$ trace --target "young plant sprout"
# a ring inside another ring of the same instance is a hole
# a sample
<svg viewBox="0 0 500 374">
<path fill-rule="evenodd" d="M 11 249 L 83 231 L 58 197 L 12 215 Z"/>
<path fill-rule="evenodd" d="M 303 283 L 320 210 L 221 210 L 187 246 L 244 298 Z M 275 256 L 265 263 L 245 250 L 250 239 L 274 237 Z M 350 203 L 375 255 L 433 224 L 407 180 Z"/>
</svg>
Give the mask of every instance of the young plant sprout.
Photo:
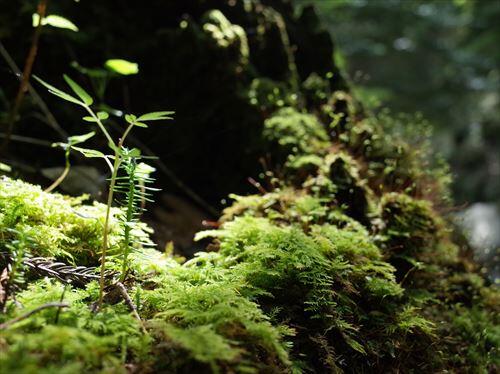
<svg viewBox="0 0 500 374">
<path fill-rule="evenodd" d="M 71 147 L 80 152 L 87 157 L 94 157 L 103 158 L 111 169 L 111 176 L 108 191 L 107 205 L 104 225 L 103 230 L 103 237 L 101 253 L 100 290 L 97 305 L 98 310 L 103 300 L 105 281 L 105 272 L 106 256 L 109 244 L 108 241 L 108 234 L 110 222 L 110 214 L 115 191 L 117 190 L 118 173 L 122 164 L 127 165 L 140 156 L 140 150 L 136 148 L 128 149 L 124 147 L 126 138 L 135 127 L 148 128 L 146 122 L 172 119 L 173 111 L 161 111 L 148 113 L 138 116 L 131 114 L 126 114 L 124 118 L 127 124 L 125 130 L 117 140 L 114 139 L 104 125 L 103 121 L 109 118 L 109 114 L 104 111 L 94 112 L 91 106 L 95 100 L 78 84 L 66 75 L 63 75 L 64 79 L 76 97 L 65 92 L 49 84 L 36 76 L 33 77 L 47 88 L 49 92 L 65 100 L 82 107 L 89 115 L 82 117 L 84 121 L 91 122 L 96 124 L 107 141 L 109 147 L 113 153 L 112 155 L 106 155 L 99 151 L 77 147 Z M 130 249 L 130 230 L 124 230 L 124 235 L 128 235 L 128 239 L 124 239 L 124 249 L 123 258 L 124 262 L 123 271 L 127 273 L 127 267 L 126 263 Z M 135 212 L 131 212 L 130 216 L 126 216 L 132 220 L 134 216 Z M 125 274 L 121 274 L 121 279 L 125 278 Z"/>
<path fill-rule="evenodd" d="M 65 166 L 63 171 L 59 177 L 44 191 L 46 192 L 50 192 L 60 185 L 69 173 L 71 165 L 70 164 L 70 152 L 74 145 L 82 143 L 94 136 L 96 132 L 91 132 L 86 134 L 75 136 L 68 137 L 67 143 L 61 143 L 63 142 L 55 143 L 51 146 L 56 147 L 60 147 L 64 150 L 65 154 Z"/>
<path fill-rule="evenodd" d="M 155 181 L 150 175 L 153 168 L 143 162 L 139 163 L 136 161 L 140 160 L 140 156 L 129 155 L 134 151 L 123 147 L 123 161 L 120 168 L 124 171 L 124 175 L 117 177 L 117 181 L 115 187 L 115 194 L 123 198 L 118 200 L 118 204 L 122 206 L 122 214 L 118 217 L 122 228 L 122 269 L 120 277 L 120 282 L 124 281 L 128 273 L 129 267 L 128 257 L 132 249 L 133 230 L 136 229 L 138 223 L 146 201 L 153 202 L 150 191 L 158 191 L 158 189 L 145 186 Z"/>
</svg>

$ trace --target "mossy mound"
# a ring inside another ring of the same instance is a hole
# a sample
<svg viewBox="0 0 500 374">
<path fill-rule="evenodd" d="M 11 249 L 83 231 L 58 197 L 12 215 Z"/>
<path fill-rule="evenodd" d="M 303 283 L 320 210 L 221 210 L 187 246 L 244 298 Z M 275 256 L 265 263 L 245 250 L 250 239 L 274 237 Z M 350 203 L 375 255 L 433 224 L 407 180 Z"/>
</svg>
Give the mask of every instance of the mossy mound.
<svg viewBox="0 0 500 374">
<path fill-rule="evenodd" d="M 184 372 L 223 368 L 239 371 L 257 370 L 263 367 L 283 368 L 290 364 L 287 352 L 287 343 L 281 338 L 292 331 L 286 327 L 274 326 L 254 302 L 240 295 L 238 291 L 243 285 L 224 270 L 210 266 L 201 270 L 180 264 L 149 247 L 138 246 L 131 256 L 135 280 L 130 290 L 149 333 L 143 333 L 140 324 L 132 317 L 126 305 L 110 292 L 108 296 L 108 306 L 95 315 L 90 309 L 97 296 L 98 285 L 90 281 L 83 289 L 68 284 L 65 288 L 51 277 L 38 280 L 39 274 L 26 266 L 26 284 L 20 286 L 6 306 L 6 313 L 1 315 L 1 323 L 42 305 L 62 300 L 71 306 L 58 312 L 56 308 L 45 311 L 2 332 L 0 365 L 12 372 L 24 372 L 44 367 L 48 372 L 59 371 L 69 372 L 98 371 L 122 372 L 131 367 L 141 371 L 176 370 Z M 105 213 L 105 207 L 99 203 L 91 206 L 82 205 L 82 200 L 45 193 L 38 187 L 3 177 L 0 189 L 2 248 L 10 250 L 8 243 L 16 242 L 15 237 L 30 237 L 30 242 L 26 244 L 27 258 L 41 256 L 60 261 L 69 261 L 79 265 L 90 266 L 98 264 L 98 254 L 94 247 Z M 118 224 L 113 218 L 110 233 L 111 249 L 118 245 Z M 148 238 L 145 230 L 135 234 L 137 242 Z M 118 270 L 120 266 L 111 260 L 107 265 L 111 272 Z M 65 238 L 50 244 L 54 232 Z M 3 258 L 2 270 L 8 257 L 8 250 Z M 93 216 L 82 216 L 83 212 L 92 212 Z"/>
<path fill-rule="evenodd" d="M 309 190 L 284 187 L 267 194 L 236 198 L 237 202 L 227 211 L 220 229 L 200 233 L 197 239 L 214 238 L 217 251 L 199 253 L 183 265 L 153 250 L 138 246 L 134 255 L 134 273 L 127 285 L 142 321 L 134 319 L 126 303 L 110 291 L 106 298 L 106 306 L 95 314 L 90 307 L 97 297 L 98 285 L 91 281 L 83 287 L 63 286 L 57 279 L 26 273 L 26 284 L 19 286 L 1 318 L 3 323 L 49 302 L 65 301 L 70 307 L 47 309 L 1 330 L 1 366 L 12 372 L 102 372 L 243 372 L 332 371 L 337 372 L 439 370 L 462 367 L 464 371 L 492 370 L 497 363 L 498 333 L 498 292 L 476 274 L 465 270 L 457 253 L 442 245 L 447 239 L 444 225 L 428 203 L 397 194 L 384 195 L 380 200 L 380 209 L 372 214 L 369 228 L 346 215 L 318 192 L 316 198 Z M 29 254 L 92 264 L 98 259 L 91 255 L 94 241 L 65 228 L 76 220 L 81 232 L 90 233 L 104 213 L 102 205 L 84 206 L 82 200 L 44 193 L 38 187 L 4 178 L 1 188 L 2 226 L 2 247 L 13 240 L 12 235 L 33 234 Z M 68 237 L 66 250 L 43 251 L 54 230 L 63 232 Z M 81 218 L 82 212 L 89 210 L 99 219 Z M 415 265 L 404 274 L 409 262 Z M 109 271 L 117 267 L 110 261 Z M 16 212 L 25 212 L 15 220 Z M 405 258 L 404 267 L 397 259 Z M 71 246 L 78 249 L 72 256 Z"/>
</svg>

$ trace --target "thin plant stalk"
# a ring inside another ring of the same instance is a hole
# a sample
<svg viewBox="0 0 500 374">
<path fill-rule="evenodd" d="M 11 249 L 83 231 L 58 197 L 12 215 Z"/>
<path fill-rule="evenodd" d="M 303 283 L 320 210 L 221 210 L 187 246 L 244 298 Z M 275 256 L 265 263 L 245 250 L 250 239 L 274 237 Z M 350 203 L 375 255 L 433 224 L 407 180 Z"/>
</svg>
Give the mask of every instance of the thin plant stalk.
<svg viewBox="0 0 500 374">
<path fill-rule="evenodd" d="M 124 282 L 128 270 L 127 263 L 129 252 L 130 240 L 131 226 L 126 225 L 124 229 L 124 242 L 125 242 L 123 255 L 122 270 L 120 278 L 120 282 Z M 132 198 L 129 198 L 128 201 L 126 216 L 126 222 L 131 222 L 133 218 L 133 204 L 134 202 Z M 129 181 L 129 196 L 134 196 L 135 192 L 135 185 L 132 174 Z"/>
<path fill-rule="evenodd" d="M 106 254 L 108 247 L 108 229 L 109 225 L 111 208 L 113 199 L 114 191 L 118 170 L 120 163 L 120 156 L 115 153 L 115 159 L 109 188 L 105 219 L 103 234 L 103 239 L 101 253 L 101 263 L 100 280 L 99 282 L 100 286 L 99 297 L 97 305 L 97 309 L 100 308 L 103 300 L 105 283 L 105 270 Z"/>
<path fill-rule="evenodd" d="M 66 157 L 65 167 L 63 171 L 59 177 L 48 187 L 44 190 L 46 192 L 50 192 L 54 190 L 57 186 L 59 186 L 69 173 L 70 169 L 69 154 L 67 154 Z"/>
<path fill-rule="evenodd" d="M 104 295 L 105 279 L 105 269 L 106 257 L 108 246 L 108 235 L 111 209 L 113 200 L 116 181 L 117 176 L 121 161 L 121 157 L 119 150 L 123 145 L 126 137 L 130 131 L 133 125 L 128 126 L 122 137 L 120 139 L 118 145 L 115 145 L 99 118 L 94 113 L 87 105 L 86 109 L 96 121 L 105 135 L 115 147 L 114 163 L 109 187 L 107 204 L 103 234 L 103 238 L 101 254 L 101 263 L 99 299 L 97 305 L 97 310 L 101 307 Z"/>
</svg>

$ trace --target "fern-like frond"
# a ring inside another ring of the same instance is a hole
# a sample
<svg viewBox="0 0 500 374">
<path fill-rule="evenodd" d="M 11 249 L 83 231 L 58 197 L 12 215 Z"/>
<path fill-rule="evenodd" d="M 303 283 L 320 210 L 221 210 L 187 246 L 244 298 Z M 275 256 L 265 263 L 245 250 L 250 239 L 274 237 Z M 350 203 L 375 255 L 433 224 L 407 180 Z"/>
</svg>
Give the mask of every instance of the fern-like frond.
<svg viewBox="0 0 500 374">
<path fill-rule="evenodd" d="M 147 186 L 155 181 L 150 175 L 154 169 L 143 163 L 138 163 L 140 157 L 130 150 L 123 148 L 122 153 L 123 160 L 120 167 L 120 174 L 116 179 L 116 184 L 114 190 L 117 197 L 116 202 L 122 208 L 122 212 L 118 217 L 122 230 L 122 254 L 122 272 L 120 278 L 122 282 L 125 278 L 129 268 L 128 258 L 135 245 L 143 245 L 138 238 L 135 238 L 134 231 L 137 228 L 140 221 L 140 217 L 145 210 L 145 206 L 146 202 L 155 202 L 152 198 L 152 192 L 157 191 L 157 189 Z"/>
</svg>

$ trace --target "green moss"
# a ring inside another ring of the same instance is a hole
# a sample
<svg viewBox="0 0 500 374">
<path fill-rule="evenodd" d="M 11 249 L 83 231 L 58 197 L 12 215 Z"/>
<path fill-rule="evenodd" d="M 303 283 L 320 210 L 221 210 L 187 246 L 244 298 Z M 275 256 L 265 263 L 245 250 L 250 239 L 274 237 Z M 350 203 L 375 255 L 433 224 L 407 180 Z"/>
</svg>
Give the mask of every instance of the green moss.
<svg viewBox="0 0 500 374">
<path fill-rule="evenodd" d="M 399 266 L 404 267 L 404 262 L 414 265 L 417 261 L 425 264 L 450 265 L 456 264 L 458 260 L 458 249 L 450 240 L 449 232 L 444 222 L 433 209 L 429 201 L 414 199 L 406 195 L 397 193 L 390 193 L 384 195 L 380 201 L 380 220 L 381 224 L 380 237 L 387 254 L 391 261 L 399 261 Z"/>
<path fill-rule="evenodd" d="M 282 337 L 290 333 L 288 328 L 273 327 L 256 304 L 241 296 L 238 290 L 242 285 L 234 275 L 211 266 L 194 267 L 188 264 L 163 275 L 154 281 L 157 285 L 154 291 L 144 291 L 141 313 L 150 318 L 150 323 L 153 328 L 153 334 L 185 352 L 186 357 L 178 357 L 173 367 L 184 368 L 194 360 L 207 365 L 214 371 L 220 365 L 238 370 L 245 368 L 252 371 L 267 366 L 285 367 L 289 363 L 286 343 L 282 343 Z"/>
<path fill-rule="evenodd" d="M 302 84 L 303 93 L 307 100 L 310 106 L 319 106 L 326 103 L 329 99 L 331 95 L 330 88 L 330 84 L 328 80 L 322 77 L 315 73 L 311 73 L 307 78 Z"/>
<path fill-rule="evenodd" d="M 498 364 L 499 328 L 499 293 L 456 248 L 436 207 L 446 201 L 449 176 L 429 150 L 427 126 L 418 118 L 366 114 L 348 92 L 340 91 L 341 79 L 324 72 L 335 70 L 327 63 L 320 75 L 303 52 L 309 44 L 331 50 L 327 42 L 315 43 L 316 21 L 306 27 L 310 35 L 302 41 L 300 29 L 305 24 L 258 2 L 236 2 L 227 15 L 217 9 L 183 20 L 179 29 L 166 28 L 161 32 L 167 44 L 177 48 L 187 43 L 194 48 L 186 54 L 175 54 L 160 63 L 174 67 L 203 54 L 203 63 L 191 65 L 187 75 L 197 77 L 189 88 L 199 90 L 199 76 L 216 88 L 229 112 L 210 100 L 200 103 L 201 118 L 210 119 L 219 112 L 222 126 L 216 141 L 230 146 L 222 156 L 242 150 L 269 158 L 268 174 L 274 175 L 271 191 L 257 195 L 233 196 L 234 203 L 223 212 L 220 229 L 198 234 L 198 239 L 212 239 L 211 248 L 183 264 L 147 246 L 151 231 L 144 223 L 134 231 L 131 275 L 125 285 L 141 319 L 139 323 L 109 277 L 104 307 L 97 313 L 90 311 L 99 291 L 95 283 L 65 286 L 25 269 L 0 318 L 0 325 L 49 302 L 64 301 L 70 305 L 64 309 L 47 308 L 0 331 L 0 366 L 10 372 L 188 372 L 322 372 L 493 372 Z M 99 262 L 104 211 L 103 204 L 85 204 L 85 199 L 44 193 L 39 187 L 4 177 L 0 182 L 0 239 L 1 265 L 23 244 L 28 256 L 40 256 L 80 266 L 96 266 Z M 108 271 L 119 268 L 120 225 L 112 218 L 109 236 L 111 245 Z M 181 129 L 185 145 L 192 145 L 199 120 L 198 116 Z M 225 168 L 211 183 L 219 189 L 228 173 Z M 253 169 L 235 162 L 238 173 Z M 224 131 L 238 123 L 243 132 Z M 206 59 L 217 61 L 207 70 Z M 187 91 L 182 78 L 178 86 Z"/>
<path fill-rule="evenodd" d="M 235 201 L 232 205 L 224 210 L 221 220 L 223 222 L 229 221 L 238 216 L 266 217 L 274 223 L 288 225 L 292 223 L 302 226 L 304 230 L 308 231 L 312 224 L 323 224 L 325 223 L 334 224 L 340 227 L 360 229 L 362 226 L 359 222 L 343 213 L 341 207 L 336 207 L 330 198 L 311 195 L 306 189 L 302 190 L 297 190 L 287 187 L 262 195 L 253 195 L 243 196 L 233 195 L 229 196 Z"/>
<path fill-rule="evenodd" d="M 220 10 L 215 9 L 206 13 L 203 18 L 204 18 L 203 30 L 214 42 L 217 47 L 235 55 L 233 58 L 237 61 L 240 69 L 248 64 L 249 52 L 248 40 L 244 29 L 240 26 L 231 23 Z"/>
<path fill-rule="evenodd" d="M 222 229 L 203 233 L 199 238 L 209 235 L 218 238 L 221 256 L 212 257 L 212 265 L 225 267 L 242 278 L 245 286 L 241 293 L 257 301 L 276 323 L 286 321 L 297 328 L 297 334 L 293 338 L 295 355 L 300 358 L 300 352 L 321 352 L 333 359 L 337 365 L 364 370 L 375 357 L 392 362 L 390 350 L 406 350 L 410 338 L 421 344 L 423 350 L 431 338 L 430 329 L 431 322 L 415 313 L 413 322 L 397 317 L 396 311 L 405 312 L 405 303 L 401 298 L 404 290 L 395 282 L 394 268 L 383 260 L 382 254 L 370 238 L 367 231 L 361 227 L 341 229 L 332 225 L 311 226 L 309 236 L 297 227 L 278 227 L 266 219 L 247 216 L 224 224 Z M 319 369 L 318 364 L 310 357 L 304 363 L 307 367 Z M 398 341 L 399 348 L 385 346 L 386 341 Z M 407 328 L 403 334 L 397 327 L 399 323 Z M 316 336 L 323 339 L 312 339 Z M 388 327 L 397 326 L 392 330 Z"/>
<path fill-rule="evenodd" d="M 144 334 L 120 295 L 109 292 L 105 299 L 108 305 L 95 315 L 89 308 L 97 296 L 97 284 L 91 283 L 81 290 L 67 285 L 63 300 L 71 306 L 61 311 L 56 323 L 57 309 L 49 308 L 15 324 L 0 333 L 1 364 L 15 372 L 28 372 L 38 367 L 65 372 L 98 371 L 121 372 L 131 367 L 144 372 L 174 371 L 185 372 L 249 372 L 301 370 L 367 371 L 375 366 L 385 372 L 401 365 L 431 371 L 463 365 L 475 371 L 494 366 L 498 335 L 495 307 L 498 303 L 498 292 L 487 286 L 479 275 L 464 270 L 456 252 L 451 251 L 445 223 L 434 211 L 430 203 L 397 193 L 385 194 L 380 201 L 377 215 L 372 217 L 374 225 L 365 226 L 347 215 L 325 194 L 308 187 L 299 189 L 284 186 L 268 194 L 239 197 L 231 208 L 226 209 L 221 229 L 198 234 L 199 238 L 214 237 L 219 252 L 200 253 L 193 259 L 181 265 L 157 252 L 138 246 L 133 256 L 135 280 L 128 288 L 148 334 Z M 68 252 L 62 258 L 95 263 L 95 254 L 81 257 L 88 245 L 83 233 L 99 241 L 99 233 L 91 234 L 96 221 L 74 214 L 90 208 L 99 221 L 104 213 L 101 205 L 83 206 L 81 200 L 43 193 L 38 187 L 4 178 L 1 190 L 3 244 L 9 241 L 10 228 L 29 235 L 35 231 L 33 255 L 55 255 L 61 252 L 38 252 L 49 230 L 61 231 L 69 238 L 52 243 Z M 60 301 L 64 286 L 46 279 L 31 282 L 16 294 L 17 303 L 9 302 L 0 324 L 48 302 Z M 346 181 L 362 186 L 355 162 L 344 156 L 327 156 L 317 172 L 340 186 Z M 343 170 L 352 170 L 347 179 L 331 173 L 331 166 L 339 159 L 343 161 Z M 80 228 L 65 229 L 69 223 L 79 224 Z M 147 228 L 140 235 L 147 241 Z"/>
<path fill-rule="evenodd" d="M 2 241 L 9 241 L 11 234 L 6 230 L 10 229 L 24 233 L 34 240 L 36 244 L 31 250 L 34 256 L 56 257 L 84 264 L 95 263 L 101 240 L 104 206 L 99 204 L 89 205 L 80 205 L 81 199 L 72 199 L 56 194 L 44 194 L 40 187 L 3 177 L 0 186 L 0 229 Z M 115 243 L 116 235 L 111 234 L 111 242 Z"/>
<path fill-rule="evenodd" d="M 297 94 L 292 92 L 288 84 L 281 82 L 274 81 L 268 78 L 263 77 L 253 79 L 249 87 L 245 92 L 251 105 L 256 105 L 262 112 L 267 113 L 286 106 L 294 106 L 297 102 Z"/>
<path fill-rule="evenodd" d="M 289 107 L 278 110 L 264 122 L 263 136 L 268 141 L 279 146 L 281 154 L 293 154 L 297 155 L 306 154 L 321 154 L 325 152 L 329 145 L 327 132 L 316 117 L 310 114 L 302 113 L 293 108 Z"/>
<path fill-rule="evenodd" d="M 3 352 L 0 356 L 0 366 L 11 372 L 38 372 L 37 368 L 48 373 L 56 371 L 60 372 L 75 373 L 83 371 L 96 371 L 125 372 L 123 365 L 125 361 L 132 362 L 144 357 L 150 346 L 148 337 L 141 334 L 138 324 L 123 305 L 109 306 L 96 315 L 91 312 L 87 302 L 92 292 L 92 286 L 87 290 L 77 290 L 70 287 L 64 293 L 64 301 L 71 306 L 62 310 L 56 323 L 56 316 L 58 312 L 56 308 L 48 308 L 24 320 L 1 332 L 0 343 Z M 17 299 L 21 306 L 9 305 L 9 314 L 2 316 L 2 320 L 13 318 L 48 302 L 59 302 L 63 293 L 63 285 L 47 280 L 31 283 L 28 289 L 18 294 Z"/>
<path fill-rule="evenodd" d="M 7 313 L 0 315 L 0 324 L 50 302 L 59 302 L 62 297 L 69 307 L 58 312 L 56 308 L 45 309 L 1 332 L 0 344 L 4 353 L 0 359 L 2 366 L 21 372 L 28 372 L 36 367 L 45 367 L 49 371 L 77 372 L 96 371 L 125 372 L 125 363 L 145 371 L 177 368 L 184 371 L 196 366 L 202 370 L 232 367 L 235 371 L 258 371 L 265 367 L 284 368 L 290 365 L 285 337 L 291 334 L 291 328 L 272 324 L 256 303 L 241 295 L 239 290 L 244 288 L 241 278 L 222 268 L 215 268 L 208 263 L 203 269 L 188 264 L 181 266 L 174 261 L 147 247 L 136 246 L 136 251 L 131 254 L 136 283 L 129 291 L 149 332 L 145 335 L 120 295 L 110 291 L 104 300 L 109 304 L 96 314 L 91 311 L 91 303 L 97 299 L 98 287 L 92 282 L 83 290 L 45 279 L 28 283 L 27 288 L 16 293 L 16 302 L 10 301 L 7 305 Z M 1 188 L 0 203 L 2 207 L 2 246 L 10 240 L 8 229 L 13 228 L 26 235 L 36 232 L 31 250 L 33 256 L 58 256 L 53 247 L 61 246 L 67 252 L 62 258 L 77 262 L 96 263 L 98 253 L 81 258 L 79 253 L 90 244 L 79 233 L 91 231 L 99 239 L 98 222 L 102 221 L 105 211 L 102 205 L 87 207 L 81 205 L 81 199 L 72 199 L 42 192 L 39 187 L 5 178 Z M 64 233 L 68 240 L 52 242 L 52 251 L 40 251 L 50 238 L 45 237 L 51 230 Z M 134 241 L 149 242 L 147 231 L 134 235 Z M 117 223 L 112 221 L 111 240 L 119 241 Z M 83 218 L 76 212 L 93 212 L 95 219 Z M 50 340 L 50 344 L 41 344 L 45 340 Z M 165 347 L 173 348 L 164 352 Z"/>
<path fill-rule="evenodd" d="M 431 201 L 440 202 L 449 202 L 449 187 L 451 178 L 448 167 L 430 145 L 431 129 L 430 125 L 417 115 L 412 116 L 403 114 L 394 115 L 387 111 L 383 111 L 376 116 L 369 116 L 359 121 L 348 120 L 344 128 L 339 129 L 334 118 L 332 125 L 338 132 L 339 141 L 354 154 L 361 154 L 364 164 L 363 175 L 368 181 L 371 188 L 377 193 L 381 193 L 393 191 L 403 192 L 414 197 L 425 198 Z"/>
<path fill-rule="evenodd" d="M 370 178 L 363 162 L 336 148 L 328 149 L 326 132 L 316 118 L 287 108 L 265 122 L 269 133 L 283 135 L 272 139 L 287 157 L 285 178 L 274 191 L 260 195 L 232 196 L 236 202 L 223 212 L 221 229 L 200 233 L 197 238 L 213 238 L 217 252 L 198 253 L 195 258 L 182 265 L 152 249 L 137 244 L 132 260 L 135 279 L 128 287 L 147 332 L 143 333 L 120 296 L 108 294 L 106 307 L 95 315 L 88 308 L 97 295 L 96 284 L 90 283 L 84 290 L 67 286 L 64 298 L 71 306 L 62 311 L 56 324 L 56 309 L 44 310 L 1 333 L 0 344 L 6 353 L 0 359 L 5 367 L 28 371 L 36 367 L 69 372 L 94 371 L 122 372 L 127 365 L 144 372 L 175 371 L 181 372 L 344 371 L 365 372 L 374 369 L 391 371 L 403 365 L 425 371 L 446 370 L 461 365 L 471 371 L 481 371 L 493 367 L 498 343 L 497 313 L 498 295 L 462 258 L 450 238 L 446 224 L 429 201 L 400 192 L 378 193 L 369 188 Z M 4 177 L 0 190 L 2 247 L 21 234 L 33 241 L 30 255 L 52 257 L 86 265 L 97 265 L 104 206 L 97 204 L 86 206 L 78 199 L 43 192 L 37 187 Z M 60 300 L 63 287 L 49 280 L 30 282 L 28 288 L 16 293 L 17 304 L 10 302 L 1 323 L 46 303 Z M 112 219 L 110 238 L 116 251 L 119 244 L 119 225 Z M 143 226 L 135 235 L 134 241 L 148 243 L 149 228 Z M 51 344 L 38 348 L 44 339 L 51 339 Z M 291 173 L 301 171 L 303 176 L 298 178 Z M 112 256 L 110 269 L 117 265 Z"/>
<path fill-rule="evenodd" d="M 0 185 L 0 244 L 4 245 L 19 236 L 24 235 L 30 239 L 29 255 L 46 257 L 85 266 L 98 266 L 104 221 L 105 205 L 97 203 L 89 205 L 82 204 L 86 198 L 74 198 L 61 195 L 44 193 L 41 188 L 21 181 L 2 177 Z M 167 261 L 158 252 L 151 248 L 141 247 L 139 251 L 132 253 L 131 258 L 132 266 L 136 269 L 146 270 L 145 266 L 154 269 L 156 264 L 165 265 Z M 109 234 L 110 250 L 110 261 L 108 265 L 110 269 L 118 269 L 118 260 L 119 248 L 121 240 L 119 223 L 115 217 L 121 212 L 118 208 L 113 208 Z M 152 231 L 145 224 L 141 223 L 132 232 L 135 243 L 153 244 L 148 236 Z M 143 262 L 145 256 L 156 260 Z"/>
<path fill-rule="evenodd" d="M 330 200 L 330 206 L 335 206 L 339 208 L 349 216 L 366 225 L 368 224 L 370 214 L 374 209 L 373 202 L 373 193 L 363 178 L 361 178 L 359 167 L 354 159 L 344 152 L 330 153 L 325 157 L 316 177 L 312 178 L 304 183 L 304 187 L 306 187 L 316 194 Z"/>
</svg>

